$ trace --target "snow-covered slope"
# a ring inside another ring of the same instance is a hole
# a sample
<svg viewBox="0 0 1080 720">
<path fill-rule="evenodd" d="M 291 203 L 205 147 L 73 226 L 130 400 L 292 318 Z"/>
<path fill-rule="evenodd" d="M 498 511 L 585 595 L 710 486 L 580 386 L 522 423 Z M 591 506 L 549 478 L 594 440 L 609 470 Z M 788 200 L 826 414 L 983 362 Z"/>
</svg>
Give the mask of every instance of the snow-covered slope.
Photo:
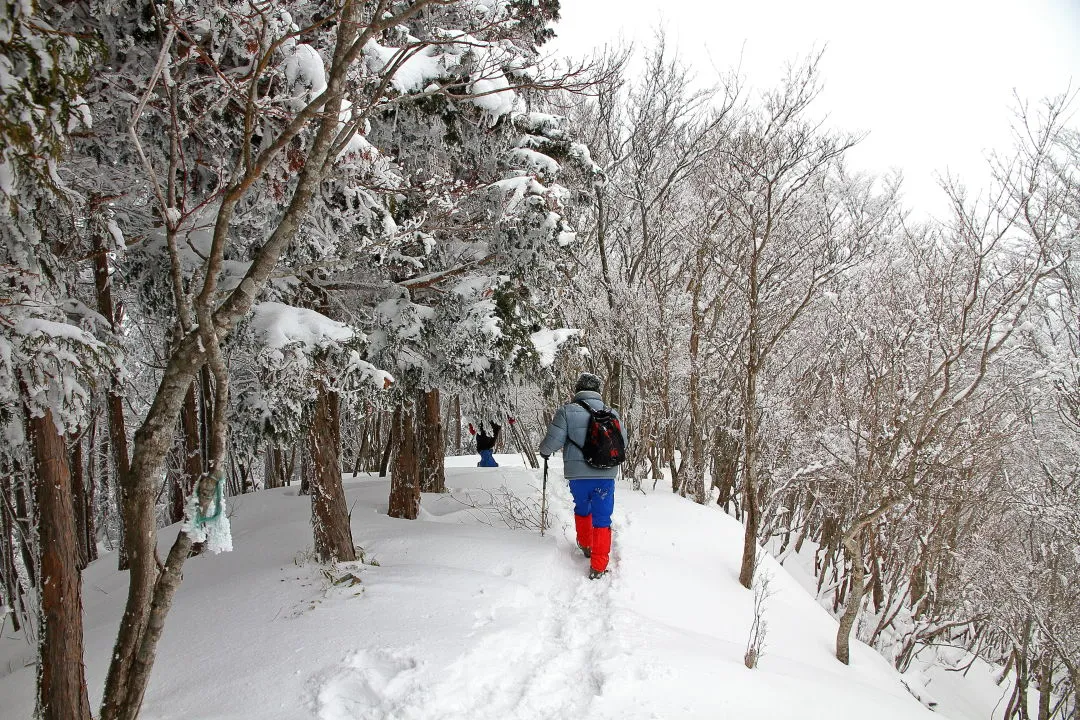
<svg viewBox="0 0 1080 720">
<path fill-rule="evenodd" d="M 448 458 L 449 496 L 426 496 L 420 521 L 393 520 L 385 515 L 388 482 L 373 477 L 345 478 L 355 538 L 367 560 L 349 567 L 360 579 L 335 585 L 306 555 L 311 543 L 308 500 L 287 487 L 232 499 L 234 553 L 192 558 L 168 622 L 142 715 L 144 719 L 267 720 L 515 720 L 613 718 L 874 719 L 936 717 L 907 693 L 889 664 L 869 648 L 856 643 L 850 668 L 832 656 L 836 622 L 781 568 L 766 558 L 774 592 L 766 605 L 767 647 L 758 669 L 746 670 L 742 660 L 752 617 L 753 596 L 736 582 L 743 528 L 719 512 L 659 491 L 645 496 L 620 483 L 616 500 L 613 575 L 595 582 L 586 579 L 587 562 L 573 546 L 570 497 L 554 460 L 547 493 L 555 527 L 544 537 L 529 529 L 508 530 L 488 503 L 500 504 L 504 487 L 523 498 L 539 491 L 540 473 L 521 467 L 520 458 L 500 455 L 501 469 L 476 469 L 471 458 Z M 126 580 L 109 556 L 86 569 L 84 590 L 89 686 L 96 707 L 124 597 Z M 5 638 L 0 643 L 0 713 L 2 720 L 30 717 L 34 669 L 16 667 L 31 654 L 23 641 Z M 161 532 L 162 547 L 175 536 L 176 527 Z"/>
</svg>

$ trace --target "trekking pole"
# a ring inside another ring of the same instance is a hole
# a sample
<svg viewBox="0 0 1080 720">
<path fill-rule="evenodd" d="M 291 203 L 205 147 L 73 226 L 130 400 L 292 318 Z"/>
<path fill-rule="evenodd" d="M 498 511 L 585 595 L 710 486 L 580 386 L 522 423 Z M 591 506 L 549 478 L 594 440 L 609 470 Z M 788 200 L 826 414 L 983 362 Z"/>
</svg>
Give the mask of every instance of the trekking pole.
<svg viewBox="0 0 1080 720">
<path fill-rule="evenodd" d="M 544 456 L 544 468 L 542 490 L 541 523 L 541 536 L 543 537 L 545 532 L 547 520 L 546 519 L 546 488 L 548 476 L 548 458 Z"/>
</svg>

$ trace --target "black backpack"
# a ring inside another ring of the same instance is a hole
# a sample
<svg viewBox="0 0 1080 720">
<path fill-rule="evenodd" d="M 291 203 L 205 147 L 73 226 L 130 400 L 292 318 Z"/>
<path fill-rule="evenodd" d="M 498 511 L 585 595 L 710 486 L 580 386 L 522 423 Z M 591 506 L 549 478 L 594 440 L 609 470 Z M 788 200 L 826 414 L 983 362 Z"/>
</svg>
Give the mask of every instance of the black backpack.
<svg viewBox="0 0 1080 720">
<path fill-rule="evenodd" d="M 577 400 L 577 404 L 584 408 L 590 415 L 583 445 L 579 445 L 572 440 L 569 441 L 581 450 L 585 461 L 589 466 L 599 469 L 607 469 L 618 466 L 625 460 L 625 447 L 620 420 L 607 406 L 600 410 L 593 410 L 584 400 Z"/>
</svg>

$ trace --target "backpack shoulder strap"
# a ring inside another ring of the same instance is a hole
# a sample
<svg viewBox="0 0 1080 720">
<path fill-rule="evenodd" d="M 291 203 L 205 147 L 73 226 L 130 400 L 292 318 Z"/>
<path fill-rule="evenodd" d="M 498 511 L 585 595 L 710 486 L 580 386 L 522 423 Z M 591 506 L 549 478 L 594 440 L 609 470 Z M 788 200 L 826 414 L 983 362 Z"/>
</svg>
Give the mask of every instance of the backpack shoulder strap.
<svg viewBox="0 0 1080 720">
<path fill-rule="evenodd" d="M 598 411 L 593 409 L 590 405 L 583 400 L 576 400 L 574 403 L 584 408 L 588 412 L 590 416 L 594 416 Z"/>
<path fill-rule="evenodd" d="M 580 399 L 571 404 L 577 404 L 586 410 L 589 414 L 590 418 L 594 417 L 597 411 L 593 410 L 585 401 Z M 567 432 L 567 439 L 571 444 L 579 449 L 584 452 L 584 448 L 570 437 L 569 432 Z"/>
</svg>

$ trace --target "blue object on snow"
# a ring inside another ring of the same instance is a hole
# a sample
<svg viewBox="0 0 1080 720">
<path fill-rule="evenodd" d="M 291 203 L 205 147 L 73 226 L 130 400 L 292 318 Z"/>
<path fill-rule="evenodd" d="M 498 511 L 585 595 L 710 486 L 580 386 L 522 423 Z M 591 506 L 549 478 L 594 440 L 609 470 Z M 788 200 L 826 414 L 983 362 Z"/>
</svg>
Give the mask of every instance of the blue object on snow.
<svg viewBox="0 0 1080 720">
<path fill-rule="evenodd" d="M 499 467 L 493 456 L 493 451 L 489 449 L 480 451 L 481 461 L 476 465 L 479 467 Z"/>
</svg>

